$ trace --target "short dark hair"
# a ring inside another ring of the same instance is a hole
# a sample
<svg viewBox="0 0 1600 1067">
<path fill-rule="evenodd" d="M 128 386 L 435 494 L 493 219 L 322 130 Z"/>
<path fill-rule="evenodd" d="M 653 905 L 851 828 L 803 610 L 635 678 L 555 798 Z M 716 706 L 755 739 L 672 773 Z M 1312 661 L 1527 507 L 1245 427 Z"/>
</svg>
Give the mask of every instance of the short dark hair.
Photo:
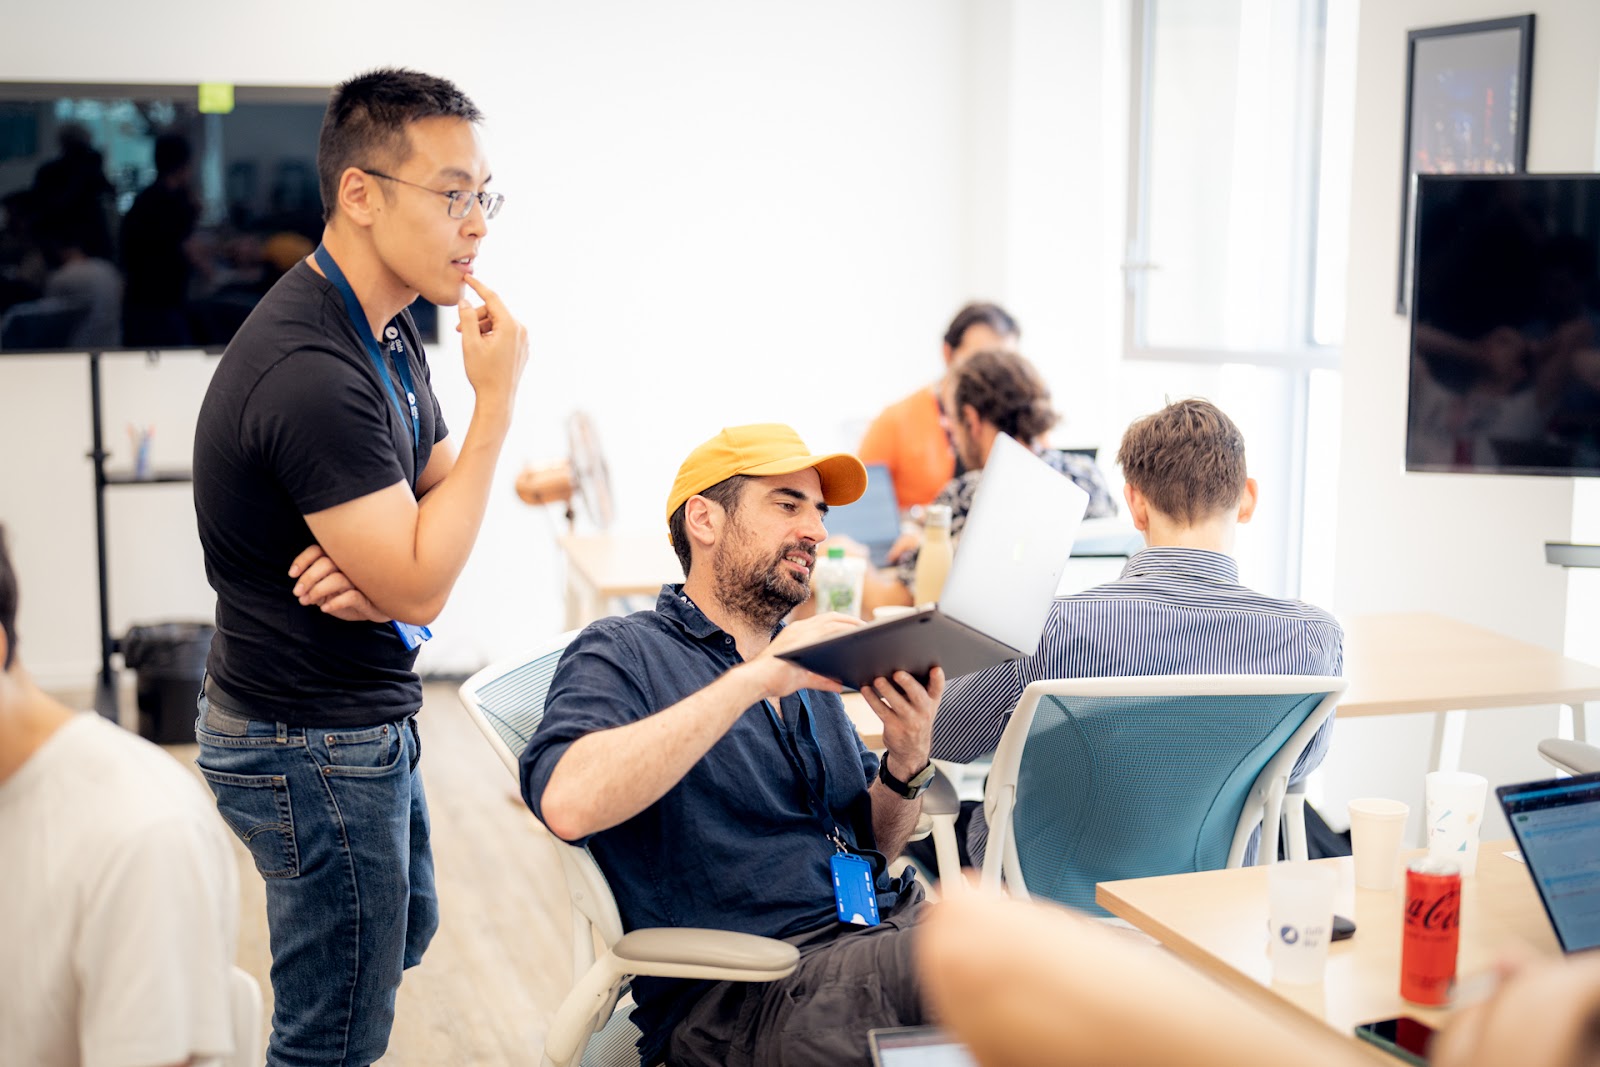
<svg viewBox="0 0 1600 1067">
<path fill-rule="evenodd" d="M 734 475 L 694 495 L 702 496 L 720 505 L 729 516 L 733 515 L 736 511 L 743 492 L 744 483 L 750 479 L 748 475 Z M 669 533 L 673 548 L 687 579 L 692 563 L 691 544 L 686 532 L 686 502 L 677 508 L 669 519 Z"/>
<path fill-rule="evenodd" d="M 1191 525 L 1239 504 L 1248 478 L 1243 435 L 1234 422 L 1214 404 L 1202 399 L 1184 399 L 1135 421 L 1123 435 L 1118 455 L 1126 482 L 1141 492 L 1158 512 Z"/>
<path fill-rule="evenodd" d="M 356 76 L 334 88 L 320 131 L 317 166 L 325 222 L 334 216 L 340 177 L 347 168 L 371 166 L 391 169 L 408 159 L 411 151 L 408 128 L 414 122 L 433 117 L 448 117 L 474 123 L 481 121 L 481 112 L 452 82 L 406 69 L 384 68 Z"/>
<path fill-rule="evenodd" d="M 1012 315 L 997 304 L 985 302 L 972 302 L 960 309 L 949 325 L 944 336 L 944 343 L 952 349 L 959 347 L 968 329 L 980 323 L 987 325 L 1001 336 L 1021 337 L 1020 327 Z"/>
<path fill-rule="evenodd" d="M 1052 406 L 1048 387 L 1034 366 L 1016 353 L 984 349 L 951 368 L 951 398 L 957 410 L 949 414 L 959 420 L 961 410 L 969 405 L 975 409 L 980 419 L 1025 444 L 1030 444 L 1059 421 L 1060 415 Z"/>
<path fill-rule="evenodd" d="M 17 647 L 16 620 L 19 595 L 15 573 L 8 553 L 4 527 L 0 525 L 0 630 L 3 630 L 7 646 L 3 664 L 0 664 L 0 669 L 9 670 L 15 659 Z"/>
</svg>

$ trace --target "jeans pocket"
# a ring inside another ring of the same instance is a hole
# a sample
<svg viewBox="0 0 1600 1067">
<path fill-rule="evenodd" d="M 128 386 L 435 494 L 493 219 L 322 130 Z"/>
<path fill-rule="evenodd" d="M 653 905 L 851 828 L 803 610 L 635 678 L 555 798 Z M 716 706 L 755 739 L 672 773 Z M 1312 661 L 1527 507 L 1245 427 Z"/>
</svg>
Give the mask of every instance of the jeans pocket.
<svg viewBox="0 0 1600 1067">
<path fill-rule="evenodd" d="M 293 878 L 299 876 L 299 862 L 287 778 L 280 775 L 240 775 L 211 770 L 202 765 L 199 769 L 216 796 L 219 812 L 232 831 L 247 847 L 259 872 L 266 878 Z"/>
<path fill-rule="evenodd" d="M 322 734 L 321 758 L 324 763 L 323 772 L 327 775 L 365 776 L 382 775 L 394 769 L 401 763 L 404 753 L 404 721 L 356 730 L 337 730 Z"/>
</svg>

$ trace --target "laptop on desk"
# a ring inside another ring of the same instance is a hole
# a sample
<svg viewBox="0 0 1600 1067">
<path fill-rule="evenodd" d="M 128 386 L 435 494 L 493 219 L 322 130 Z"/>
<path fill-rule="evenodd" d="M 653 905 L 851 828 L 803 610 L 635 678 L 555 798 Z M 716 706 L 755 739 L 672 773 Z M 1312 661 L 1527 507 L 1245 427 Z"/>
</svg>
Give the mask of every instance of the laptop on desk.
<svg viewBox="0 0 1600 1067">
<path fill-rule="evenodd" d="M 921 607 L 912 613 L 881 621 L 783 653 L 783 657 L 817 673 L 859 688 L 904 669 L 925 682 L 933 666 L 942 667 L 948 680 L 1035 651 L 1089 498 L 1082 489 L 1003 433 L 992 447 L 938 604 Z"/>
<path fill-rule="evenodd" d="M 1495 791 L 1563 950 L 1570 953 L 1600 946 L 1600 773 L 1499 787 Z"/>
<path fill-rule="evenodd" d="M 863 495 L 854 503 L 833 508 L 828 513 L 826 524 L 829 536 L 842 535 L 855 541 L 867 549 L 873 565 L 880 568 L 888 566 L 890 550 L 900 534 L 900 518 L 894 484 L 887 465 L 868 464 L 867 469 L 867 484 Z"/>
</svg>

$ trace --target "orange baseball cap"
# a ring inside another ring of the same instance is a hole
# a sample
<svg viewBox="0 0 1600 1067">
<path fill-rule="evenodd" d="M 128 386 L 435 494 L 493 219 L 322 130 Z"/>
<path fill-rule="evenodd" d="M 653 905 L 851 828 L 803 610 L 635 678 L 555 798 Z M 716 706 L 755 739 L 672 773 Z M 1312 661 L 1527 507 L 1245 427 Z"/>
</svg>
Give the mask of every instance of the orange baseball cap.
<svg viewBox="0 0 1600 1067">
<path fill-rule="evenodd" d="M 793 428 L 782 424 L 753 424 L 722 429 L 716 436 L 696 447 L 680 466 L 668 499 L 666 513 L 669 522 L 676 510 L 693 496 L 735 475 L 761 476 L 782 475 L 814 467 L 818 471 L 824 501 L 831 506 L 846 505 L 860 498 L 866 487 L 867 475 L 865 467 L 855 456 L 845 453 L 813 455 Z"/>
</svg>

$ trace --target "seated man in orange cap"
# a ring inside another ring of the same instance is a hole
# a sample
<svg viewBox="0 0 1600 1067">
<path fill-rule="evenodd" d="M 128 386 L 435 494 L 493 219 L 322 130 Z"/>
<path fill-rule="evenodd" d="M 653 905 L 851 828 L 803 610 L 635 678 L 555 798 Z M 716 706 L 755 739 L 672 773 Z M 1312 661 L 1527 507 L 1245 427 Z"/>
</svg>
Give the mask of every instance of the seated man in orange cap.
<svg viewBox="0 0 1600 1067">
<path fill-rule="evenodd" d="M 777 656 L 785 650 L 861 624 L 836 613 L 783 626 L 784 615 L 806 598 L 828 507 L 855 501 L 865 489 L 865 469 L 853 455 L 814 455 L 788 426 L 769 424 L 727 428 L 692 452 L 679 471 L 666 506 L 669 533 L 687 581 L 663 587 L 654 610 L 599 620 L 570 644 L 552 681 L 542 722 L 521 759 L 523 798 L 554 834 L 589 849 L 611 884 L 625 928 L 708 927 L 783 938 L 798 946 L 802 961 L 789 979 L 759 984 L 639 978 L 632 983 L 643 1063 L 720 1064 L 738 1049 L 754 1064 L 866 1064 L 868 1028 L 917 1024 L 923 1017 L 911 966 L 914 915 L 923 898 L 911 875 L 889 877 L 883 857 L 898 854 L 915 825 L 932 769 L 927 752 L 944 676 L 935 668 L 925 688 L 906 672 L 877 682 L 864 695 L 883 724 L 883 761 L 868 752 L 845 714 L 835 684 Z M 834 868 L 857 871 L 872 884 L 857 909 L 835 896 Z"/>
</svg>

